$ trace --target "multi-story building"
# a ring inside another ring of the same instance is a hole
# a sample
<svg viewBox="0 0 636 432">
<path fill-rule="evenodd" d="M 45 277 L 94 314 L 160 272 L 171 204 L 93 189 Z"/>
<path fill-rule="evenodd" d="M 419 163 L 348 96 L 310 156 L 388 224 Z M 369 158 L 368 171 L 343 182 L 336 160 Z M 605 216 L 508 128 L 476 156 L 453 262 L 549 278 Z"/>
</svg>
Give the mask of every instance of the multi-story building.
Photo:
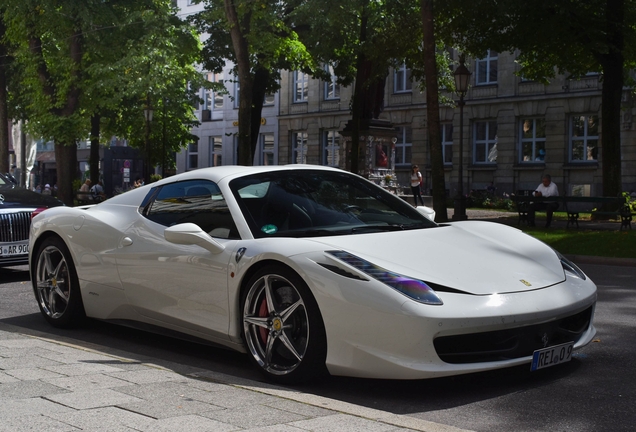
<svg viewBox="0 0 636 432">
<path fill-rule="evenodd" d="M 514 73 L 518 71 L 514 53 L 498 53 L 489 50 L 485 58 L 471 60 L 471 86 L 465 98 L 463 126 L 459 122 L 459 107 L 441 106 L 442 144 L 447 188 L 454 193 L 458 182 L 459 128 L 463 127 L 464 190 L 487 189 L 492 183 L 500 194 L 536 188 L 545 172 L 550 174 L 563 193 L 602 195 L 601 151 L 602 135 L 600 112 L 602 82 L 598 74 L 590 74 L 580 80 L 569 80 L 560 75 L 547 84 L 522 79 Z M 279 130 L 279 163 L 295 163 L 301 161 L 318 164 L 343 166 L 343 162 L 330 157 L 342 138 L 340 134 L 350 117 L 351 88 L 334 89 L 334 83 L 310 79 L 299 72 L 284 73 L 280 95 Z M 396 129 L 395 166 L 399 181 L 406 186 L 408 173 L 412 162 L 426 168 L 426 185 L 430 184 L 430 148 L 427 136 L 425 95 L 418 83 L 411 83 L 409 71 L 403 67 L 389 73 L 385 87 L 384 108 L 380 118 L 392 122 Z M 634 111 L 630 90 L 626 89 L 624 96 L 622 143 L 622 173 L 624 191 L 636 191 L 636 135 L 632 121 Z"/>
<path fill-rule="evenodd" d="M 602 195 L 602 132 L 600 75 L 592 73 L 579 80 L 570 80 L 563 76 L 556 77 L 547 85 L 519 77 L 514 53 L 499 53 L 489 50 L 485 57 L 467 62 L 472 73 L 471 86 L 465 98 L 464 121 L 460 126 L 459 107 L 441 106 L 442 142 L 446 187 L 452 196 L 458 188 L 459 128 L 463 128 L 464 191 L 494 186 L 499 194 L 536 188 L 545 172 L 550 174 L 562 194 Z M 254 159 L 255 165 L 270 164 L 304 163 L 345 167 L 341 149 L 344 142 L 342 132 L 351 117 L 350 106 L 353 88 L 338 86 L 334 77 L 326 81 L 315 79 L 299 71 L 285 71 L 282 75 L 280 92 L 268 98 L 264 107 L 258 147 Z M 426 97 L 418 82 L 412 82 L 408 68 L 401 67 L 389 72 L 384 92 L 384 106 L 380 118 L 391 122 L 395 129 L 394 165 L 399 184 L 407 185 L 411 164 L 418 164 L 425 175 L 425 188 L 430 186 L 430 146 L 427 135 Z M 201 93 L 203 103 L 197 112 L 202 124 L 192 132 L 200 138 L 177 156 L 178 172 L 202 167 L 235 164 L 238 126 L 237 81 L 231 74 L 232 65 L 227 65 L 222 74 L 207 74 L 208 79 L 225 83 L 229 94 Z M 636 135 L 632 118 L 636 112 L 629 90 L 625 89 L 622 117 L 622 174 L 624 191 L 636 191 Z M 178 0 L 183 13 L 193 13 L 201 5 L 189 5 L 190 0 Z"/>
</svg>

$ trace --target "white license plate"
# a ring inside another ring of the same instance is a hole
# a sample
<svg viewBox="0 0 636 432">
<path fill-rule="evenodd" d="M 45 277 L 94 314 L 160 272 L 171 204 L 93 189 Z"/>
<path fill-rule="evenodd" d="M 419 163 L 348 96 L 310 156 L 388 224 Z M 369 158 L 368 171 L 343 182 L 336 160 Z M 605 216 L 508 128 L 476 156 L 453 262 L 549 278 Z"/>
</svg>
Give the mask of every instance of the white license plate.
<svg viewBox="0 0 636 432">
<path fill-rule="evenodd" d="M 531 371 L 534 371 L 570 361 L 572 357 L 574 342 L 567 343 L 534 351 L 531 367 Z"/>
<path fill-rule="evenodd" d="M 28 243 L 16 243 L 12 244 L 7 244 L 0 246 L 0 255 L 4 257 L 14 256 L 28 254 Z"/>
</svg>

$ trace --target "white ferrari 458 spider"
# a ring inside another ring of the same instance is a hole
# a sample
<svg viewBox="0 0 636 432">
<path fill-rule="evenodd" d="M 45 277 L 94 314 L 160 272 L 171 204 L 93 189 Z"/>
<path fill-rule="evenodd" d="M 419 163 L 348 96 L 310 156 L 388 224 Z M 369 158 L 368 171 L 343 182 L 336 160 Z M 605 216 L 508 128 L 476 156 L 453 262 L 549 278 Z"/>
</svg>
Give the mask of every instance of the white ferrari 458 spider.
<svg viewBox="0 0 636 432">
<path fill-rule="evenodd" d="M 273 381 L 294 383 L 324 374 L 393 379 L 421 379 L 489 370 L 528 363 L 535 370 L 570 360 L 573 351 L 589 343 L 595 334 L 593 319 L 597 287 L 577 266 L 543 243 L 514 228 L 502 224 L 478 221 L 435 224 L 431 208 L 413 206 L 364 178 L 339 170 L 316 166 L 292 165 L 268 167 L 215 167 L 187 172 L 124 193 L 96 205 L 82 208 L 52 207 L 32 219 L 29 244 L 31 277 L 37 302 L 45 319 L 55 327 L 77 326 L 88 317 L 218 344 L 247 353 L 257 368 Z"/>
</svg>

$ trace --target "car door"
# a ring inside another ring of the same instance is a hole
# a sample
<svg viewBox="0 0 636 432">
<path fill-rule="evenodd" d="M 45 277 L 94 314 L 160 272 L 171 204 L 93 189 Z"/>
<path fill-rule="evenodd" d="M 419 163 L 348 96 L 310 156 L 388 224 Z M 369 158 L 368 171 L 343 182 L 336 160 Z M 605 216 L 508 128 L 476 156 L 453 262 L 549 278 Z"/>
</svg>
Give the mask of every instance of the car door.
<svg viewBox="0 0 636 432">
<path fill-rule="evenodd" d="M 117 264 L 127 298 L 136 311 L 157 324 L 193 334 L 201 333 L 201 336 L 227 339 L 228 323 L 228 267 L 231 255 L 238 240 L 238 235 L 225 201 L 217 185 L 208 180 L 193 180 L 168 184 L 150 193 L 152 197 L 142 210 L 136 223 L 130 225 L 125 231 L 126 244 L 118 255 Z M 219 253 L 213 253 L 199 246 L 173 244 L 165 240 L 164 231 L 167 227 L 188 222 L 196 224 L 227 247 Z"/>
</svg>

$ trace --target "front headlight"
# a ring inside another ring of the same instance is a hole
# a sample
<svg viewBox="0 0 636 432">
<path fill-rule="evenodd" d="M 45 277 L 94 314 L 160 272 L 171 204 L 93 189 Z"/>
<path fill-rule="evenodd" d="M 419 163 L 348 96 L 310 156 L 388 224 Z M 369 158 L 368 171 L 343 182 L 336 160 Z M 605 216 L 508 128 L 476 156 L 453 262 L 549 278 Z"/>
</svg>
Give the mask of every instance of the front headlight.
<svg viewBox="0 0 636 432">
<path fill-rule="evenodd" d="M 565 272 L 570 274 L 575 277 L 579 278 L 586 281 L 586 276 L 582 270 L 570 260 L 566 258 L 561 254 L 559 252 L 555 251 L 561 262 L 563 268 Z"/>
<path fill-rule="evenodd" d="M 344 251 L 326 251 L 331 255 L 337 258 L 345 263 L 394 289 L 404 295 L 418 302 L 430 305 L 442 305 L 443 303 L 434 290 L 423 281 L 407 277 L 387 270 L 351 254 Z"/>
</svg>

